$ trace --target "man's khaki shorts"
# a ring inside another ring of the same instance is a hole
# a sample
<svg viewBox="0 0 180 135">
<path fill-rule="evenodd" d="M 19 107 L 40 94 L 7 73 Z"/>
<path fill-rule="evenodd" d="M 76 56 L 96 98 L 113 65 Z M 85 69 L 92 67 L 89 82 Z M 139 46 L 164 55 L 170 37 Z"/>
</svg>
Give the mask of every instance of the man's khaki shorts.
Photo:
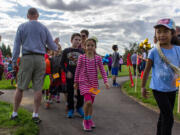
<svg viewBox="0 0 180 135">
<path fill-rule="evenodd" d="M 43 55 L 39 55 L 31 54 L 33 55 L 28 55 L 22 56 L 21 60 L 20 61 L 20 65 L 18 74 L 17 83 L 18 84 L 17 87 L 22 90 L 27 90 L 31 80 L 32 80 L 32 87 L 35 91 L 40 90 L 42 90 L 44 80 L 45 68 L 46 68 L 45 64 L 45 60 Z"/>
</svg>

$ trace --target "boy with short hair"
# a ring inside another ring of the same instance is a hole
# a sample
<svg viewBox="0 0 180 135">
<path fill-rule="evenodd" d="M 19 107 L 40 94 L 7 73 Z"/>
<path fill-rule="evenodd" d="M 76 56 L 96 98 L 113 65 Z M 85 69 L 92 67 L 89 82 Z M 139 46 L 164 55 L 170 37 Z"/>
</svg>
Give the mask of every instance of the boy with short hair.
<svg viewBox="0 0 180 135">
<path fill-rule="evenodd" d="M 118 51 L 117 53 L 118 49 L 118 46 L 117 45 L 113 45 L 112 48 L 114 52 L 112 55 L 112 73 L 113 87 L 119 87 L 119 85 L 116 81 L 116 77 L 118 76 L 119 62 L 120 57 Z"/>
<path fill-rule="evenodd" d="M 67 89 L 68 97 L 67 95 L 68 109 L 68 118 L 72 118 L 74 114 L 74 89 L 73 84 L 74 86 L 74 80 L 75 72 L 77 64 L 78 58 L 82 53 L 83 55 L 83 50 L 78 48 L 81 42 L 81 35 L 79 33 L 75 33 L 71 36 L 71 40 L 72 46 L 63 50 L 60 65 L 61 63 L 62 68 L 66 73 Z M 84 97 L 80 95 L 80 93 L 78 89 L 78 93 L 76 97 L 77 98 L 77 102 L 76 109 L 79 114 L 83 117 L 84 117 L 84 112 L 82 108 L 83 106 L 84 101 Z M 68 64 L 67 65 L 67 67 L 64 66 L 64 63 Z"/>
</svg>

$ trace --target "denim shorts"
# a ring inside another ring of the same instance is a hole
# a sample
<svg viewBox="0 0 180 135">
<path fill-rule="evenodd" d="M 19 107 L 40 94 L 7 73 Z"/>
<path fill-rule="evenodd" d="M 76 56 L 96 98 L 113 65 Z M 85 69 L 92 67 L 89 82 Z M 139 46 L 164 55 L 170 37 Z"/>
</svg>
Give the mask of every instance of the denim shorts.
<svg viewBox="0 0 180 135">
<path fill-rule="evenodd" d="M 118 67 L 113 67 L 111 71 L 112 75 L 117 76 L 118 76 Z"/>
</svg>

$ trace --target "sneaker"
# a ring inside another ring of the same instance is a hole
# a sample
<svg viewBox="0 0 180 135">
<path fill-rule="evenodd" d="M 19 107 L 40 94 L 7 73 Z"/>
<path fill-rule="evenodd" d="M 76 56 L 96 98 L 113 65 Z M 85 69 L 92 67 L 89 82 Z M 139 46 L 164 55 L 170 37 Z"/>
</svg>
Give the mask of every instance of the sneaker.
<svg viewBox="0 0 180 135">
<path fill-rule="evenodd" d="M 84 117 L 84 112 L 82 108 L 78 108 L 77 111 L 81 117 Z"/>
<path fill-rule="evenodd" d="M 117 83 L 113 84 L 113 87 L 119 87 L 121 86 Z"/>
<path fill-rule="evenodd" d="M 67 114 L 68 118 L 72 118 L 74 113 L 74 110 L 72 109 L 68 111 L 68 116 Z"/>
<path fill-rule="evenodd" d="M 91 128 L 95 128 L 96 127 L 94 122 L 92 120 L 88 120 L 91 127 Z"/>
<path fill-rule="evenodd" d="M 83 127 L 84 131 L 92 131 L 91 127 L 88 120 L 83 120 Z"/>
<path fill-rule="evenodd" d="M 18 119 L 18 115 L 14 116 L 12 114 L 10 120 L 17 120 Z"/>
<path fill-rule="evenodd" d="M 39 119 L 39 117 L 33 117 L 32 120 L 35 124 L 40 124 L 42 120 Z"/>
</svg>

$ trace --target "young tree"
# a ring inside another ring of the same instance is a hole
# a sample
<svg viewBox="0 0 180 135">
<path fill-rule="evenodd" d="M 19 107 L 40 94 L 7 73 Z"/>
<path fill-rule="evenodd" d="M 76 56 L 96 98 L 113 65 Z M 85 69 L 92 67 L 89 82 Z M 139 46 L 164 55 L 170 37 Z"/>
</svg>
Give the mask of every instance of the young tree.
<svg viewBox="0 0 180 135">
<path fill-rule="evenodd" d="M 10 46 L 9 44 L 6 50 L 7 56 L 8 54 L 11 58 L 12 55 Z"/>
<path fill-rule="evenodd" d="M 125 52 L 123 56 L 123 60 L 124 64 L 127 64 L 127 57 L 128 53 L 132 54 L 133 52 L 134 51 L 140 52 L 138 51 L 140 51 L 139 48 L 139 44 L 136 42 L 132 43 L 129 43 L 129 46 L 125 48 Z"/>
</svg>

